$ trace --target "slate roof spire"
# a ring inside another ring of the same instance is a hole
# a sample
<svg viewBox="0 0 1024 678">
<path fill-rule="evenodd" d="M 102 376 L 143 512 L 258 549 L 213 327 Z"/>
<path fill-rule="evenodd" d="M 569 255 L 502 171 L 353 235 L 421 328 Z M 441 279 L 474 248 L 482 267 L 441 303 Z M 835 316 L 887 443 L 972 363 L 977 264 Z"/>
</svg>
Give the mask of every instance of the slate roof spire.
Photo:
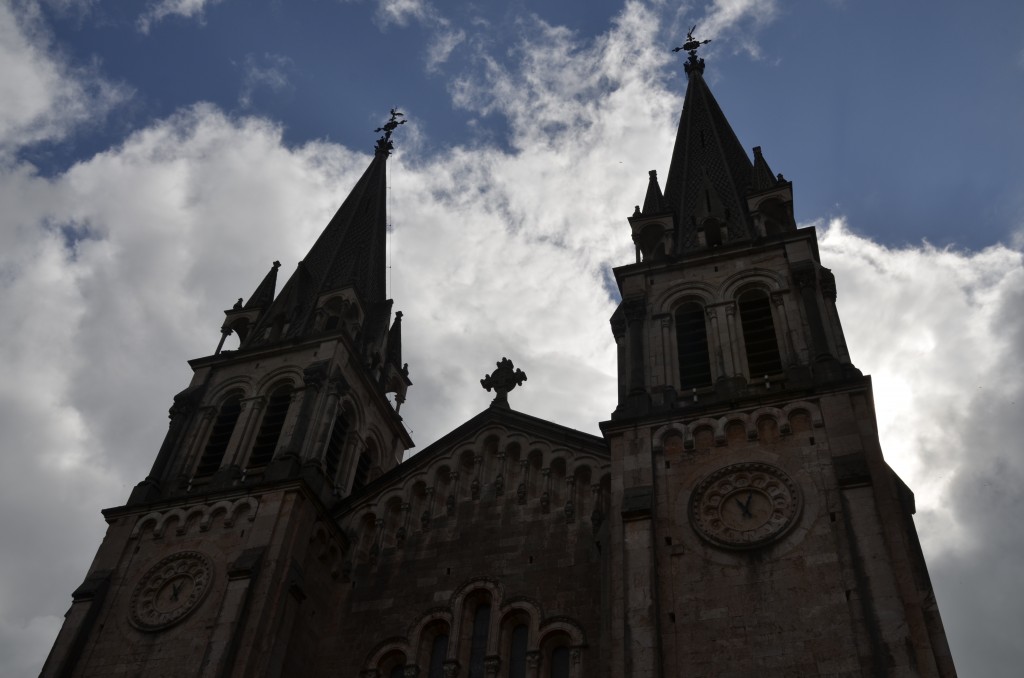
<svg viewBox="0 0 1024 678">
<path fill-rule="evenodd" d="M 387 230 L 386 197 L 387 190 L 386 161 L 393 147 L 391 136 L 395 129 L 405 122 L 401 113 L 392 108 L 390 121 L 375 131 L 384 132 L 375 145 L 374 155 L 365 171 L 297 268 L 267 312 L 263 314 L 252 338 L 256 342 L 304 336 L 313 330 L 314 313 L 319 299 L 326 293 L 352 288 L 367 315 L 372 315 L 386 303 L 386 246 Z M 265 329 L 275 327 L 279 328 L 268 334 Z"/>
<path fill-rule="evenodd" d="M 753 229 L 748 213 L 745 199 L 751 184 L 752 164 L 704 79 L 704 60 L 696 55 L 698 47 L 708 41 L 693 40 L 691 28 L 687 43 L 674 51 L 687 50 L 689 55 L 685 65 L 688 83 L 669 170 L 664 187 L 664 205 L 675 215 L 676 231 L 674 240 L 676 253 L 681 253 L 701 247 L 698 232 L 703 227 L 702 220 L 713 218 L 726 229 L 729 241 L 744 240 L 752 237 Z"/>
</svg>

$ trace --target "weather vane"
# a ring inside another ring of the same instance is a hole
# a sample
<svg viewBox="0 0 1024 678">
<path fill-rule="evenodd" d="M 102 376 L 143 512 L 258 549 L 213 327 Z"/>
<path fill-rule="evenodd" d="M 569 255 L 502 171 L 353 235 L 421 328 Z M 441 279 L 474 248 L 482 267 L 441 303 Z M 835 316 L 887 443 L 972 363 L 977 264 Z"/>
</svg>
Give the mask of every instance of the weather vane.
<svg viewBox="0 0 1024 678">
<path fill-rule="evenodd" d="M 684 65 L 685 72 L 688 74 L 696 68 L 702 74 L 704 69 L 704 60 L 697 57 L 697 50 L 701 45 L 708 44 L 711 40 L 709 39 L 701 41 L 694 38 L 693 33 L 697 25 L 693 25 L 687 34 L 687 40 L 683 45 L 672 49 L 673 53 L 685 50 L 689 56 Z"/>
<path fill-rule="evenodd" d="M 406 120 L 399 120 L 399 118 L 405 118 L 404 114 L 393 108 L 390 111 L 390 119 L 381 127 L 376 128 L 374 132 L 384 132 L 383 136 L 377 140 L 376 151 L 388 153 L 393 149 L 393 145 L 391 141 L 392 134 L 398 126 L 407 122 Z"/>
</svg>

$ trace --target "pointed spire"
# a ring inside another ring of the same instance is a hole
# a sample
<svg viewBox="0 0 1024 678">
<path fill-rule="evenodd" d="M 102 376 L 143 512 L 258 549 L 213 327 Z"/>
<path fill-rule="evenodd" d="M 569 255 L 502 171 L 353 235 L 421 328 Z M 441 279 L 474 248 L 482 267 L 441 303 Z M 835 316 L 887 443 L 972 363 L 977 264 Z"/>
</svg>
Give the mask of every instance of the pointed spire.
<svg viewBox="0 0 1024 678">
<path fill-rule="evenodd" d="M 696 47 L 703 43 L 692 40 L 692 30 L 688 42 L 681 49 L 689 49 L 690 57 L 686 65 L 688 84 L 664 192 L 665 209 L 673 211 L 676 217 L 676 248 L 681 252 L 699 247 L 700 211 L 707 212 L 706 206 L 711 197 L 704 182 L 706 176 L 723 211 L 722 217 L 729 240 L 741 240 L 751 237 L 752 226 L 746 210 L 746 195 L 751 182 L 752 164 L 703 77 L 703 59 L 696 58 Z"/>
<path fill-rule="evenodd" d="M 260 331 L 284 317 L 287 328 L 284 334 L 259 332 L 254 336 L 297 337 L 312 331 L 314 313 L 318 301 L 323 294 L 348 288 L 354 289 L 360 303 L 367 312 L 386 300 L 386 244 L 387 232 L 386 203 L 386 161 L 393 147 L 391 139 L 393 131 L 406 121 L 397 119 L 403 115 L 392 108 L 390 121 L 376 130 L 385 132 L 377 141 L 374 155 L 369 165 L 292 276 L 285 284 L 270 310 L 260 321 Z"/>
<path fill-rule="evenodd" d="M 771 189 L 775 187 L 777 183 L 776 177 L 767 163 L 762 154 L 761 146 L 753 147 L 754 156 L 754 160 L 752 182 L 752 191 L 757 192 Z"/>
<path fill-rule="evenodd" d="M 649 183 L 642 210 L 642 215 L 648 215 L 660 213 L 664 211 L 664 200 L 661 188 L 658 182 L 656 170 L 649 170 Z"/>
<path fill-rule="evenodd" d="M 276 290 L 277 272 L 281 265 L 280 261 L 274 261 L 272 265 L 271 269 L 257 287 L 247 302 L 243 306 L 244 310 L 262 309 L 267 307 L 273 302 Z"/>
</svg>

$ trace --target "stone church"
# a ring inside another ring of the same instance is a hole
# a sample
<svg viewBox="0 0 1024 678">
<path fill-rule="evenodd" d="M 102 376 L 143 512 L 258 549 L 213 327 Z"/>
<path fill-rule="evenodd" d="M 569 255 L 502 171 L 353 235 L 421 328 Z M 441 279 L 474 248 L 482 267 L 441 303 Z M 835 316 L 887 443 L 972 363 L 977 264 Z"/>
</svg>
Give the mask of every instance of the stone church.
<svg viewBox="0 0 1024 678">
<path fill-rule="evenodd" d="M 318 676 L 342 678 L 605 678 L 805 676 L 956 676 L 912 517 L 915 496 L 885 462 L 880 448 L 870 381 L 851 362 L 837 311 L 835 278 L 820 262 L 815 230 L 794 223 L 792 183 L 771 170 L 759 147 L 750 160 L 709 89 L 693 39 L 686 44 L 688 88 L 665 181 L 651 170 L 645 196 L 628 221 L 637 259 L 613 269 L 622 300 L 609 323 L 618 354 L 618 403 L 596 436 L 515 411 L 507 395 L 526 376 L 505 358 L 481 383 L 496 394 L 490 407 L 402 462 L 412 444 L 399 412 L 412 381 L 402 356 L 402 317 L 385 294 L 386 164 L 398 118 L 394 111 L 367 169 L 280 292 L 277 261 L 248 299 L 227 311 L 222 335 L 238 335 L 240 346 L 190 361 L 195 377 L 173 400 L 168 431 L 150 472 L 122 506 L 102 511 L 109 528 L 43 668 L 43 676 Z"/>
</svg>

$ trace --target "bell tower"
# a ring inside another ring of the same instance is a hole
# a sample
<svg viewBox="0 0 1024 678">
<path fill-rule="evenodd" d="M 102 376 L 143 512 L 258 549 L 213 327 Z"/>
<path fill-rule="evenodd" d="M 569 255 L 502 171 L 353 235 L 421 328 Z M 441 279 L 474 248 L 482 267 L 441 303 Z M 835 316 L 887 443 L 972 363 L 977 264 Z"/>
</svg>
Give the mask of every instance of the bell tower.
<svg viewBox="0 0 1024 678">
<path fill-rule="evenodd" d="M 392 110 L 369 166 L 283 288 L 275 295 L 279 265 L 277 261 L 249 298 L 228 309 L 215 354 L 189 361 L 195 375 L 187 388 L 174 397 L 169 428 L 149 475 L 133 490 L 125 506 L 104 510 L 109 529 L 83 584 L 74 592 L 72 605 L 42 672 L 42 676 L 173 675 L 308 675 L 315 669 L 309 648 L 348 592 L 339 577 L 351 564 L 342 559 L 348 542 L 330 513 L 340 501 L 399 464 L 412 442 L 398 412 L 410 382 L 401 351 L 401 312 L 394 312 L 385 290 L 386 164 L 402 114 Z M 237 351 L 222 348 L 231 334 L 239 338 Z"/>
<path fill-rule="evenodd" d="M 622 301 L 610 321 L 618 349 L 619 387 L 617 408 L 602 427 L 612 458 L 611 564 L 609 644 L 612 676 L 715 675 L 955 676 L 955 672 L 913 522 L 914 495 L 885 462 L 879 444 L 870 379 L 851 362 L 837 311 L 836 279 L 820 260 L 814 227 L 799 228 L 793 217 L 793 183 L 771 170 L 759 146 L 750 160 L 702 76 L 706 67 L 691 33 L 685 46 L 688 84 L 664 191 L 651 170 L 645 196 L 628 221 L 636 248 L 636 262 L 613 269 Z"/>
</svg>

